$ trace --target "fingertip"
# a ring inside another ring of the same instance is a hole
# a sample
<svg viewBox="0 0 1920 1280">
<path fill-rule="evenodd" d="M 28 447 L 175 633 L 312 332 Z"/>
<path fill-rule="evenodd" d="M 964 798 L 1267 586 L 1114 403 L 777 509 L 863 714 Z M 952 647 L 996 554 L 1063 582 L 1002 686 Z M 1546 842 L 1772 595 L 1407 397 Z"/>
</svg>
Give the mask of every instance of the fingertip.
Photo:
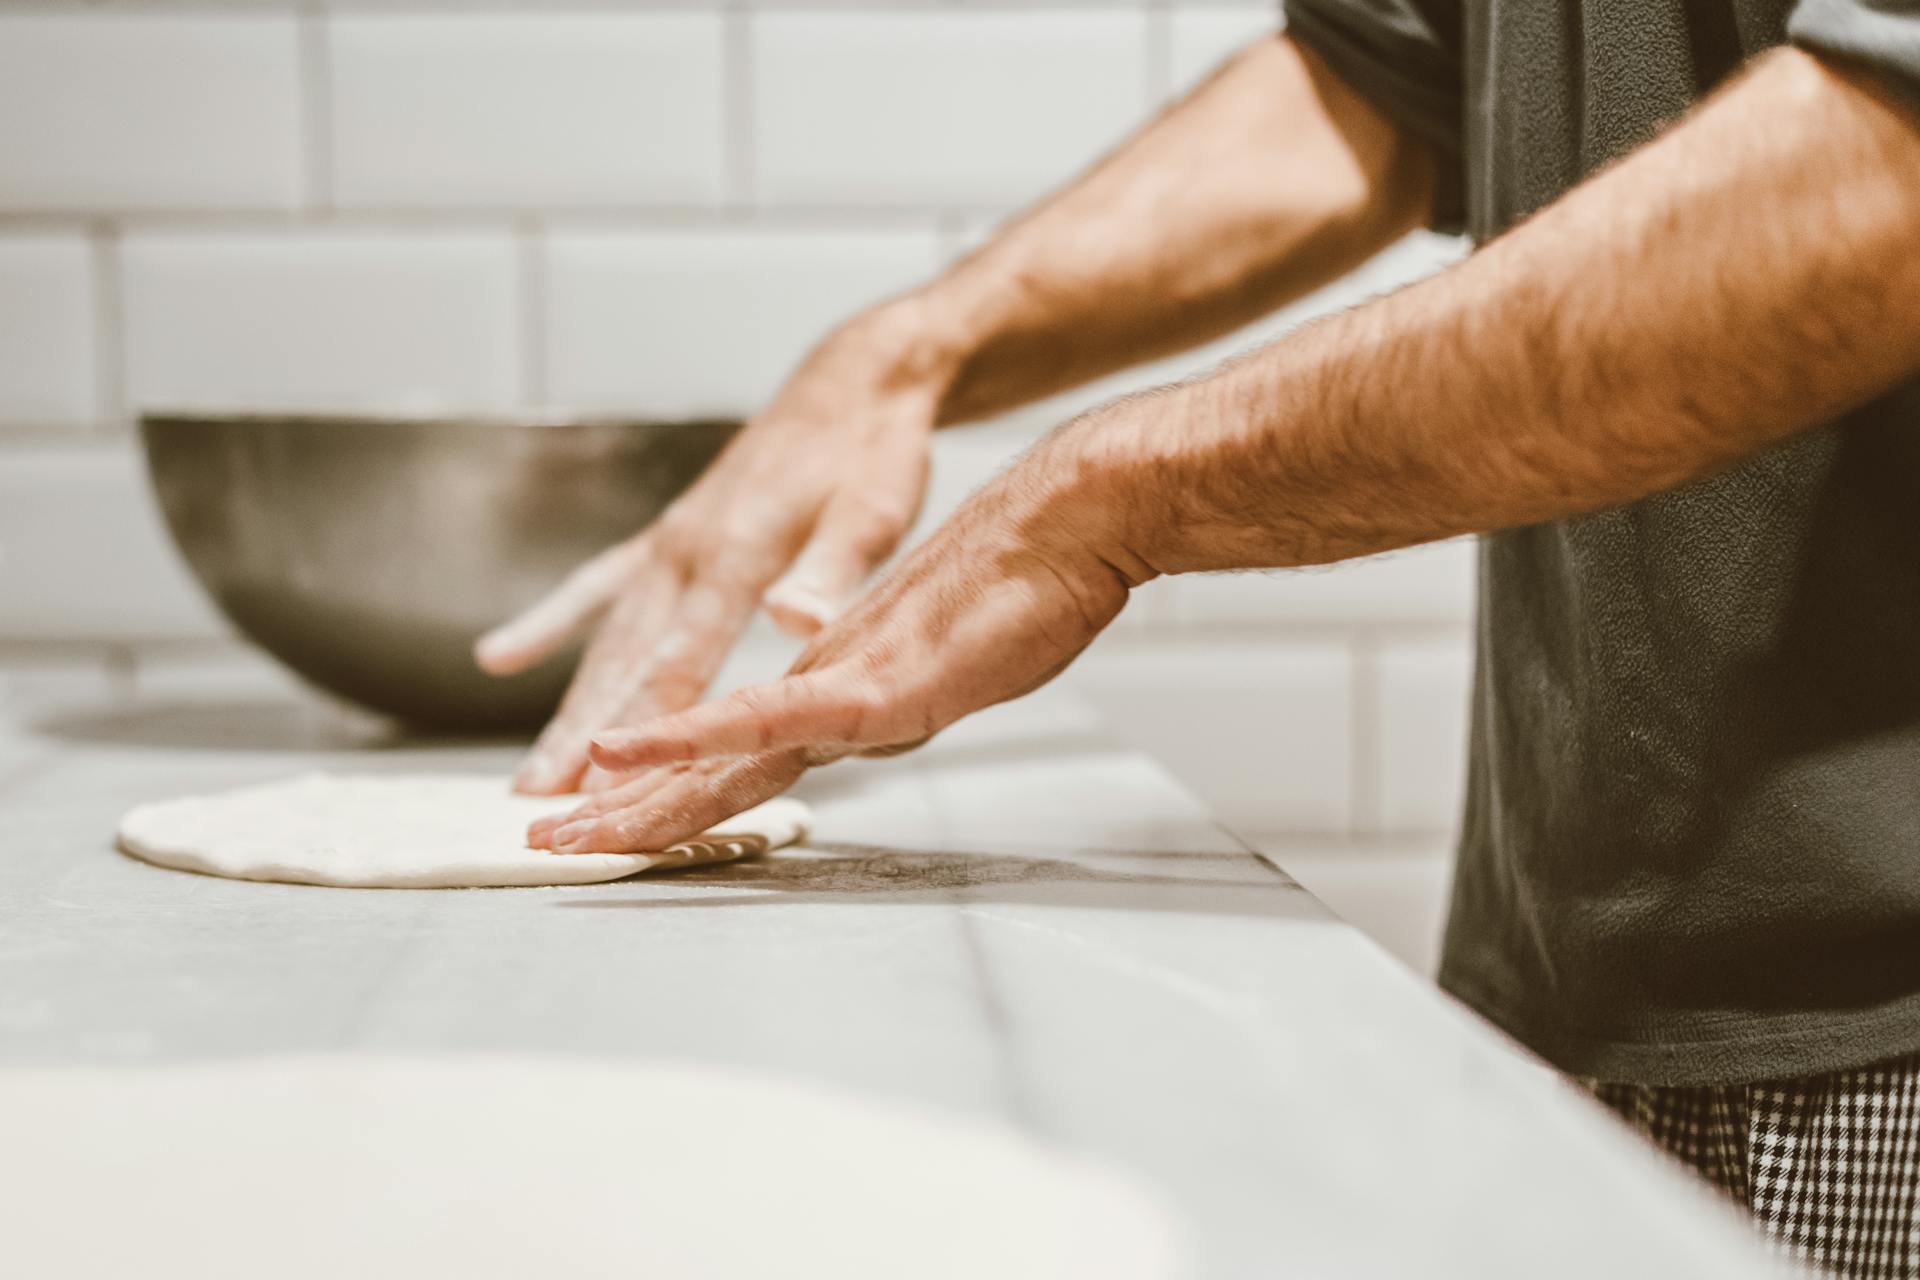
<svg viewBox="0 0 1920 1280">
<path fill-rule="evenodd" d="M 597 761 L 592 761 L 590 748 L 590 762 L 578 785 L 578 790 L 584 794 L 604 792 L 623 784 L 627 780 L 628 771 L 609 768 Z"/>
<path fill-rule="evenodd" d="M 610 733 L 593 738 L 587 753 L 592 764 L 602 769 L 626 771 L 645 763 L 643 756 L 647 741 L 644 736 L 628 733 Z"/>
<path fill-rule="evenodd" d="M 838 611 L 818 592 L 786 583 L 778 583 L 763 596 L 763 607 L 781 631 L 798 638 L 810 638 L 826 626 Z"/>
<path fill-rule="evenodd" d="M 581 771 L 582 766 L 567 767 L 545 757 L 537 757 L 529 759 L 515 775 L 513 785 L 515 790 L 525 794 L 542 795 L 568 794 L 574 790 L 574 783 Z"/>
<path fill-rule="evenodd" d="M 564 822 L 552 833 L 552 846 L 556 851 L 563 852 L 577 851 L 597 826 L 591 819 Z"/>
<path fill-rule="evenodd" d="M 528 827 L 529 840 L 550 841 L 553 834 L 558 828 L 573 820 L 578 813 L 577 809 L 571 811 L 554 813 L 531 822 Z"/>
<path fill-rule="evenodd" d="M 811 639 L 820 629 L 819 625 L 811 619 L 803 615 L 797 615 L 777 605 L 766 604 L 765 611 L 777 630 L 784 635 L 799 640 Z"/>
<path fill-rule="evenodd" d="M 494 631 L 481 636 L 475 642 L 472 649 L 472 655 L 477 666 L 489 675 L 504 676 L 515 674 L 527 665 L 523 657 L 513 644 L 511 636 L 501 631 Z"/>
<path fill-rule="evenodd" d="M 796 639 L 807 640 L 818 634 L 825 626 L 824 620 L 811 613 L 795 610 L 780 602 L 769 601 L 765 603 L 765 611 L 780 632 Z"/>
</svg>

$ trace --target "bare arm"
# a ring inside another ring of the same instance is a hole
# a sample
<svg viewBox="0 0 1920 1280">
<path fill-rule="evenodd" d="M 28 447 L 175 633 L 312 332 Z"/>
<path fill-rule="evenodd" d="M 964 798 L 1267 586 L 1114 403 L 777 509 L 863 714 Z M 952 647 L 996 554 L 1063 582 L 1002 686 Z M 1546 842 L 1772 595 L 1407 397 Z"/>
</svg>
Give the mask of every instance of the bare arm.
<svg viewBox="0 0 1920 1280">
<path fill-rule="evenodd" d="M 583 629 L 598 628 L 564 704 L 516 778 L 521 788 L 551 793 L 606 784 L 606 774 L 585 771 L 592 733 L 695 703 L 756 610 L 763 605 L 781 626 L 802 636 L 817 631 L 850 600 L 867 574 L 893 551 L 916 515 L 926 483 L 929 434 L 936 425 L 984 415 L 1221 333 L 1342 273 L 1422 218 L 1429 200 L 1431 160 L 1294 46 L 1278 38 L 1260 42 L 1057 197 L 1000 232 L 989 245 L 924 287 L 863 314 L 826 338 L 706 474 L 654 526 L 587 563 L 538 605 L 481 639 L 475 656 L 487 670 L 505 674 L 529 668 Z"/>
<path fill-rule="evenodd" d="M 1920 366 L 1920 121 L 1865 82 L 1795 51 L 1773 53 L 1682 125 L 1450 272 L 1266 348 L 1205 379 L 1100 409 L 1056 433 L 974 500 L 847 616 L 816 639 L 788 679 L 600 740 L 595 757 L 623 768 L 683 760 L 694 765 L 635 784 L 656 789 L 533 834 L 561 848 L 640 847 L 838 755 L 914 742 L 971 711 L 1025 692 L 1065 666 L 1120 610 L 1131 586 L 1162 572 L 1325 562 L 1452 534 L 1546 520 L 1634 499 L 1711 472 L 1901 382 Z"/>
<path fill-rule="evenodd" d="M 1072 427 L 1056 444 L 1093 485 L 1116 484 L 1132 494 L 1117 557 L 1130 574 L 1326 562 L 1454 534 L 1520 525 L 1622 503 L 1714 471 L 1894 385 L 1920 368 L 1920 121 L 1873 86 L 1795 50 L 1776 51 L 1689 120 L 1446 274 L 1334 319 L 1150 402 Z M 1168 416 L 1183 424 L 1176 434 L 1146 424 Z"/>
<path fill-rule="evenodd" d="M 1431 208 L 1434 159 L 1423 145 L 1396 128 L 1302 47 L 1278 36 L 1248 47 L 1121 149 L 1070 187 L 1001 230 L 991 242 L 908 299 L 917 340 L 937 359 L 942 423 L 973 420 L 1220 336 L 1338 278 L 1428 217 Z"/>
</svg>

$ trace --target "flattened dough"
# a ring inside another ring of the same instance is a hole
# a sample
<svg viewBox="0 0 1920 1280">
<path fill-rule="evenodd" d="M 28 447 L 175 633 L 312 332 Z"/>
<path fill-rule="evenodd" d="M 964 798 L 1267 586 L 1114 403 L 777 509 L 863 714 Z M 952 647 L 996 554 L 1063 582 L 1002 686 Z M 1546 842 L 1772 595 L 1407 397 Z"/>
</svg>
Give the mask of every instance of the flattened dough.
<svg viewBox="0 0 1920 1280">
<path fill-rule="evenodd" d="M 135 808 L 122 819 L 118 831 L 119 847 L 138 858 L 164 866 L 231 878 L 367 888 L 445 888 L 568 885 L 613 880 L 655 867 L 732 860 L 804 839 L 811 816 L 805 805 L 791 799 L 776 799 L 719 824 L 704 836 L 657 853 L 560 855 L 525 847 L 525 830 L 534 819 L 572 809 L 579 796 L 533 797 L 513 793 L 502 776 L 464 774 L 341 776 L 316 773 L 211 795 L 187 797 Z"/>
</svg>

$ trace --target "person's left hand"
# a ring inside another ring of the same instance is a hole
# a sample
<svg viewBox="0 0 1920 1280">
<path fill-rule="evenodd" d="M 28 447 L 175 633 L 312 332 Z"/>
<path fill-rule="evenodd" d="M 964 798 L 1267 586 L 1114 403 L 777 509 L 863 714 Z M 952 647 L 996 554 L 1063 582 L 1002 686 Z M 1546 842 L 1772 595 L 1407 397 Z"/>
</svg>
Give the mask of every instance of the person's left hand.
<svg viewBox="0 0 1920 1280">
<path fill-rule="evenodd" d="M 782 680 L 742 689 L 718 701 L 594 738 L 592 761 L 613 773 L 645 772 L 562 815 L 533 824 L 529 843 L 561 853 L 645 851 L 697 833 L 786 789 L 808 768 L 852 754 L 890 754 L 912 747 L 974 710 L 1022 695 L 1056 676 L 1120 612 L 1132 587 L 1153 573 L 1118 550 L 1109 513 L 1126 508 L 1119 495 L 1088 492 L 1115 484 L 1109 468 L 1083 466 L 1061 432 L 974 496 L 867 596 L 817 636 Z"/>
</svg>

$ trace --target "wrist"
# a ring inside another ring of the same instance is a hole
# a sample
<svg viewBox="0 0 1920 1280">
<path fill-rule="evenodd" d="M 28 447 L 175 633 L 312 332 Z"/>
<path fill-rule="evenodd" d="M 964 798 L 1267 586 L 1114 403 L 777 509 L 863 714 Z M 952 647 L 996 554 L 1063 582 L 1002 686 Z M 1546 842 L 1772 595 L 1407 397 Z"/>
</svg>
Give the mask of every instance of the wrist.
<svg viewBox="0 0 1920 1280">
<path fill-rule="evenodd" d="M 1154 461 L 1147 451 L 1143 417 L 1152 413 L 1151 403 L 1167 393 L 1155 392 L 1098 407 L 1065 424 L 1033 448 L 1008 478 L 1017 484 L 1016 523 L 1028 539 L 1076 560 L 1095 562 L 1113 572 L 1130 590 L 1166 572 L 1154 558 L 1153 549 L 1164 540 L 1160 531 L 1167 523 L 1162 495 L 1153 481 Z"/>
<path fill-rule="evenodd" d="M 951 388 L 967 355 L 966 347 L 943 316 L 941 305 L 925 288 L 891 298 L 860 314 L 841 328 L 829 339 L 830 346 L 863 371 L 873 387 L 884 394 L 914 396 L 937 406 Z"/>
</svg>

